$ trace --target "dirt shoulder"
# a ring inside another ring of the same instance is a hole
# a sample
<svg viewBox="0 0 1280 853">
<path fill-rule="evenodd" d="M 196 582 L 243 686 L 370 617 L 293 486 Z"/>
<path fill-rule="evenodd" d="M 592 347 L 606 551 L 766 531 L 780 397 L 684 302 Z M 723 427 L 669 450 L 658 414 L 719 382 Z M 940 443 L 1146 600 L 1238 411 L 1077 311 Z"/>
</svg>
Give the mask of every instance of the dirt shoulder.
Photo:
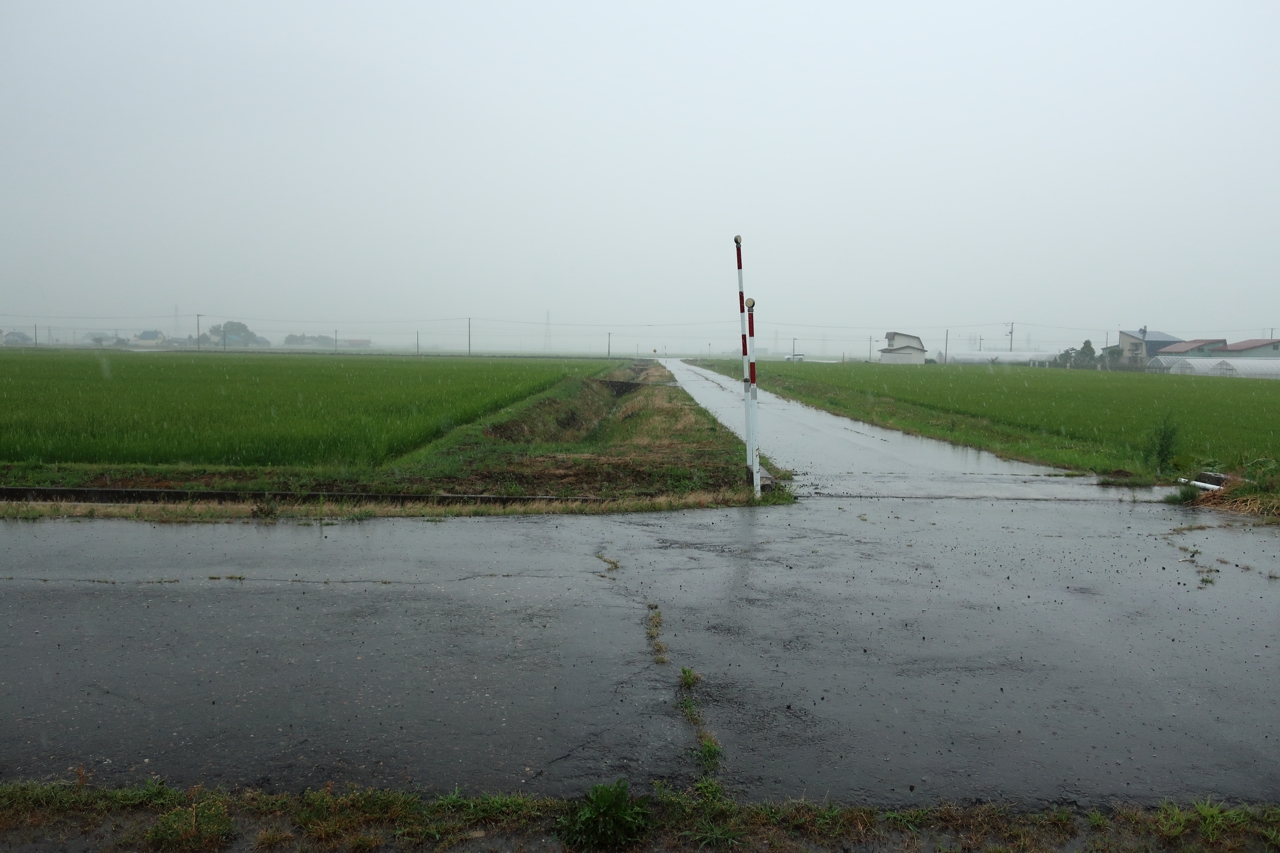
<svg viewBox="0 0 1280 853">
<path fill-rule="evenodd" d="M 0 785 L 0 836 L 8 849 L 109 850 L 345 850 L 412 849 L 476 851 L 585 850 L 681 850 L 732 849 L 802 851 L 826 850 L 935 851 L 1152 851 L 1262 851 L 1280 847 L 1280 807 L 1202 801 L 1144 809 L 1117 804 L 1109 809 L 1083 812 L 1065 805 L 1031 813 L 992 803 L 967 807 L 948 804 L 900 811 L 806 800 L 742 804 L 726 796 L 718 784 L 708 777 L 681 791 L 657 781 L 646 791 L 632 791 L 624 784 L 596 786 L 583 800 L 560 800 L 508 795 L 423 797 L 411 792 L 351 788 L 338 793 L 331 788 L 295 794 L 170 788 L 157 779 L 139 787 L 107 790 L 76 783 Z"/>
</svg>

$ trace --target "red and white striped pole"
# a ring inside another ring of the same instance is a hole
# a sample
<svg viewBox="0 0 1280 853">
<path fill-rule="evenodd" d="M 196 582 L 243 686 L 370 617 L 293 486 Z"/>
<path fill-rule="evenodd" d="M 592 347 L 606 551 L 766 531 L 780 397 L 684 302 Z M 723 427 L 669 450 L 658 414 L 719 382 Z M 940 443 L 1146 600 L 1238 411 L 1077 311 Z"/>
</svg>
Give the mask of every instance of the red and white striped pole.
<svg viewBox="0 0 1280 853">
<path fill-rule="evenodd" d="M 753 486 L 759 494 L 758 453 L 756 446 L 755 422 L 753 415 L 753 403 L 754 367 L 749 348 L 748 310 L 744 290 L 741 239 L 740 235 L 734 237 L 737 259 L 741 337 L 741 348 L 743 364 L 743 383 L 746 430 L 745 434 L 747 455 L 747 467 L 752 479 Z M 753 317 L 751 321 L 753 327 Z"/>
<path fill-rule="evenodd" d="M 759 498 L 761 494 L 761 476 L 759 454 L 758 416 L 756 368 L 754 349 L 754 299 L 747 298 L 745 303 L 747 311 L 748 325 L 749 391 L 747 402 L 748 431 L 750 438 L 748 447 L 749 457 L 749 465 L 755 497 Z"/>
<path fill-rule="evenodd" d="M 743 370 L 744 398 L 749 386 L 749 367 L 747 343 L 747 324 L 744 289 L 741 241 L 741 236 L 734 236 L 737 258 L 737 269 L 739 292 L 740 322 L 741 332 L 741 347 Z"/>
</svg>

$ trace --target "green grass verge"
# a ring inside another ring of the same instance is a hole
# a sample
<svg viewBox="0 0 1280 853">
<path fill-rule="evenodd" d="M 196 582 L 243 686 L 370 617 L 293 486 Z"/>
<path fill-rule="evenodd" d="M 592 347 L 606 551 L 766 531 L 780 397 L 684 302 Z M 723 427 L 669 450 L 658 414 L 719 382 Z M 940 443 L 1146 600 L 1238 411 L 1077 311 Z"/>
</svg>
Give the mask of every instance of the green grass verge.
<svg viewBox="0 0 1280 853">
<path fill-rule="evenodd" d="M 1280 381 L 1099 371 L 1082 371 L 1003 366 L 836 364 L 763 362 L 758 365 L 759 387 L 812 406 L 876 425 L 991 451 L 1003 457 L 1126 479 L 1166 477 L 1196 467 L 1240 469 L 1280 457 Z M 733 377 L 741 365 L 727 361 L 698 361 L 700 365 Z M 1161 427 L 1173 426 L 1172 445 L 1163 448 L 1164 466 L 1158 456 Z"/>
<path fill-rule="evenodd" d="M 471 839 L 486 838 L 486 843 L 555 833 L 574 850 L 617 850 L 640 843 L 673 850 L 744 847 L 794 850 L 855 845 L 888 850 L 1005 850 L 1014 853 L 1066 849 L 1096 851 L 1170 850 L 1189 851 L 1260 851 L 1280 849 L 1280 808 L 1268 805 L 1226 804 L 1209 799 L 1144 808 L 1120 806 L 1085 812 L 1062 807 L 1030 812 L 999 804 L 898 809 L 797 800 L 774 803 L 740 803 L 725 795 L 719 782 L 704 777 L 685 787 L 656 781 L 646 796 L 635 797 L 625 783 L 596 786 L 581 800 L 558 800 L 517 794 L 424 796 L 411 792 L 357 788 L 309 790 L 299 794 L 270 794 L 252 790 L 173 789 L 157 779 L 136 787 L 105 789 L 82 783 L 7 783 L 0 786 L 0 836 L 8 845 L 92 842 L 96 849 L 217 850 L 238 842 L 256 849 L 374 849 L 386 845 L 445 849 Z"/>
</svg>

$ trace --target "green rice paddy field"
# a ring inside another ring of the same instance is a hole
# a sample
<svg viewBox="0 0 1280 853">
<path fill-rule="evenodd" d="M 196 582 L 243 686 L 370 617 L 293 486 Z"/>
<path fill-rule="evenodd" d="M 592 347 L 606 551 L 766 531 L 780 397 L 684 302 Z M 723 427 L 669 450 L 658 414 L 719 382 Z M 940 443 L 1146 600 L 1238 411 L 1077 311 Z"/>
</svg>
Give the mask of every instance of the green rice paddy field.
<svg viewBox="0 0 1280 853">
<path fill-rule="evenodd" d="M 30 463 L 153 464 L 192 464 L 246 466 L 376 465 L 410 451 L 476 418 L 545 390 L 568 376 L 589 376 L 600 372 L 614 362 L 546 359 L 424 359 L 365 356 L 342 357 L 90 352 L 0 351 L 0 461 Z"/>
<path fill-rule="evenodd" d="M 1155 474 L 1148 451 L 1153 430 L 1167 414 L 1177 428 L 1175 468 L 1205 466 L 1241 469 L 1258 460 L 1280 458 L 1280 381 L 1000 366 L 839 364 L 763 362 L 758 365 L 759 387 L 813 406 L 873 424 L 990 450 L 1005 457 L 1106 474 Z M 717 361 L 704 364 L 730 376 L 740 376 L 740 362 Z"/>
<path fill-rule="evenodd" d="M 585 498 L 625 509 L 751 502 L 753 494 L 742 485 L 743 444 L 671 382 L 671 375 L 651 361 L 553 358 L 477 358 L 0 350 L 0 486 L 156 490 L 233 493 L 245 500 L 265 501 L 260 512 L 275 515 L 275 500 L 306 501 L 321 493 L 349 503 L 366 495 L 433 496 L 483 495 L 508 500 L 553 498 L 571 503 Z M 396 504 L 376 501 L 378 513 L 390 513 Z"/>
</svg>

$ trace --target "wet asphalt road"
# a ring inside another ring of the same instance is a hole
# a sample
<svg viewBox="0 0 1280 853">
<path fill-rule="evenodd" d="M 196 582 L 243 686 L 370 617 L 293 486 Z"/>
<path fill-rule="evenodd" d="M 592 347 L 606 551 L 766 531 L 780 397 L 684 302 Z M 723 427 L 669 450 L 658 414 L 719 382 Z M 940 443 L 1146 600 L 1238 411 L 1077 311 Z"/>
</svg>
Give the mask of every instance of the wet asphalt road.
<svg viewBox="0 0 1280 853">
<path fill-rule="evenodd" d="M 169 526 L 107 521 L 3 522 L 0 529 L 0 774 L 4 779 L 62 777 L 80 763 L 108 784 L 160 774 L 175 784 L 253 785 L 294 790 L 331 781 L 444 790 L 517 790 L 571 796 L 604 779 L 692 778 L 694 733 L 675 708 L 679 666 L 697 669 L 707 723 L 726 747 L 722 779 L 744 797 L 810 796 L 893 804 L 998 798 L 1029 804 L 1217 796 L 1261 800 L 1280 798 L 1280 579 L 1280 533 L 1225 516 L 1142 502 L 1028 471 L 1002 479 L 997 465 L 974 481 L 1012 496 L 814 497 L 795 506 L 627 516 L 368 521 L 320 527 L 289 523 Z M 649 603 L 660 606 L 670 664 L 655 664 L 643 630 Z M 1037 482 L 1054 494 L 1023 493 Z"/>
</svg>

